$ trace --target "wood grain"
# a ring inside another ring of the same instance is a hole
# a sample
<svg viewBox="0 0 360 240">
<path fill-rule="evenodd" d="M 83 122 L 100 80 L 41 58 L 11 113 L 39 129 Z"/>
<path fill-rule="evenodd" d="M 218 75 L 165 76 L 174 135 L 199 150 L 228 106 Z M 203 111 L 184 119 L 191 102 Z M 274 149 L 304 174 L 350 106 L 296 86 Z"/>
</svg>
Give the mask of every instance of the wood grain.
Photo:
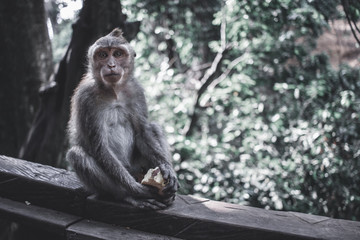
<svg viewBox="0 0 360 240">
<path fill-rule="evenodd" d="M 119 240 L 126 239 L 133 240 L 131 239 L 144 240 L 164 240 L 179 239 L 177 238 L 144 232 L 139 231 L 128 228 L 116 226 L 88 220 L 84 220 L 70 226 L 67 230 L 67 239 L 72 240 L 107 240 L 105 239 L 114 240 Z"/>
</svg>

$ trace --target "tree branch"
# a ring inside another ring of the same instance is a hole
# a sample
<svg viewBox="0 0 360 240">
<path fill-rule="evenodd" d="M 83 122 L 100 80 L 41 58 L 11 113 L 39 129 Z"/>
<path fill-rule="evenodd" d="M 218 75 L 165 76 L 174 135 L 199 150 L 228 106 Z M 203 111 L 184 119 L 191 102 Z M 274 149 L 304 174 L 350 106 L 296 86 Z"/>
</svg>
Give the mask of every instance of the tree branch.
<svg viewBox="0 0 360 240">
<path fill-rule="evenodd" d="M 202 96 L 205 92 L 209 86 L 216 78 L 216 76 L 219 72 L 221 67 L 221 63 L 223 60 L 225 51 L 220 51 L 216 56 L 211 66 L 206 72 L 202 79 L 200 81 L 202 84 L 198 91 L 197 90 L 197 95 L 193 109 L 193 113 L 191 115 L 190 119 L 190 123 L 187 127 L 186 126 L 184 131 L 186 136 L 188 136 L 192 135 L 194 127 L 198 119 L 198 114 L 197 112 L 200 107 L 200 100 Z"/>
<path fill-rule="evenodd" d="M 231 48 L 231 45 L 226 43 L 226 14 L 223 12 L 220 30 L 220 39 L 221 49 L 216 55 L 212 63 L 210 68 L 206 71 L 204 75 L 200 81 L 202 85 L 197 91 L 197 95 L 193 109 L 193 113 L 191 114 L 190 121 L 189 125 L 186 126 L 184 130 L 186 136 L 192 135 L 195 126 L 199 118 L 198 114 L 198 110 L 201 108 L 200 104 L 200 100 L 202 96 L 213 81 L 215 80 L 221 69 L 221 64 L 227 51 Z"/>
<path fill-rule="evenodd" d="M 349 4 L 348 0 L 343 0 L 341 1 L 345 14 L 346 18 L 351 29 L 352 33 L 354 37 L 360 46 L 360 41 L 358 37 L 353 26 L 353 23 L 358 32 L 360 32 L 358 26 L 357 28 L 356 22 L 351 20 L 351 17 L 349 13 Z"/>
<path fill-rule="evenodd" d="M 246 56 L 246 54 L 244 54 L 239 57 L 233 60 L 228 66 L 228 67 L 225 72 L 222 73 L 218 78 L 214 79 L 207 89 L 207 90 L 211 91 L 212 90 L 221 82 L 226 79 L 233 69 L 235 67 L 242 61 L 243 61 Z M 204 99 L 200 102 L 204 103 L 208 101 L 209 99 L 209 97 L 205 98 L 202 98 Z M 200 106 L 205 105 L 199 102 L 199 106 L 202 107 Z"/>
</svg>

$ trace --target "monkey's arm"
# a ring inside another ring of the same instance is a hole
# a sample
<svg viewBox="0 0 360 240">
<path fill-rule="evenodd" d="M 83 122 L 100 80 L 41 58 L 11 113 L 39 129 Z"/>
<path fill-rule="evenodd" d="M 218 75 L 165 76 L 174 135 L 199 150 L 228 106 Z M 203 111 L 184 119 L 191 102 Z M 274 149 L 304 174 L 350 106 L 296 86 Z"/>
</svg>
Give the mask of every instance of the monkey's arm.
<svg viewBox="0 0 360 240">
<path fill-rule="evenodd" d="M 171 203 L 178 188 L 178 183 L 177 178 L 170 161 L 171 157 L 170 149 L 162 130 L 157 124 L 148 122 L 148 113 L 146 101 L 143 88 L 134 80 L 132 83 L 136 93 L 134 94 L 130 105 L 133 113 L 130 117 L 135 131 L 135 145 L 137 150 L 145 161 L 150 164 L 151 168 L 159 167 L 164 178 L 167 182 L 166 187 L 163 189 L 163 201 L 168 201 L 164 198 L 169 198 L 168 203 Z"/>
<path fill-rule="evenodd" d="M 163 190 L 164 196 L 167 197 L 172 197 L 178 189 L 178 181 L 174 170 L 170 161 L 171 155 L 169 146 L 161 129 L 157 124 L 153 123 L 145 123 L 143 127 L 141 132 L 137 135 L 135 139 L 135 143 L 137 148 L 144 157 L 152 163 L 153 167 L 159 166 L 162 173 L 163 177 L 167 182 L 167 184 Z"/>
</svg>

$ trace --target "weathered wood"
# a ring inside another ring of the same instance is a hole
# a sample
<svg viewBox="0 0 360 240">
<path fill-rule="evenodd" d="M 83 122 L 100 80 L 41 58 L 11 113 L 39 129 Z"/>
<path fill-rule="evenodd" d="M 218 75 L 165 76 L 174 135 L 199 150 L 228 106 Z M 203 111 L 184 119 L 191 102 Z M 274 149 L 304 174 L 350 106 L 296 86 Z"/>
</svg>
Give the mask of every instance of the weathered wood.
<svg viewBox="0 0 360 240">
<path fill-rule="evenodd" d="M 40 236 L 44 239 L 54 239 L 85 240 L 93 239 L 112 240 L 128 238 L 129 239 L 149 240 L 156 239 L 164 240 L 179 239 L 177 238 L 143 232 L 127 228 L 115 226 L 103 223 L 85 220 L 81 217 L 72 215 L 54 210 L 44 208 L 3 198 L 0 198 L 0 219 L 13 221 L 22 224 L 21 226 L 29 230 L 26 234 L 32 234 L 32 237 L 28 236 L 22 239 L 38 239 L 33 236 Z"/>
<path fill-rule="evenodd" d="M 139 210 L 131 207 L 131 206 L 106 200 L 101 200 L 94 196 L 90 196 L 86 204 L 85 218 L 88 218 L 109 223 L 117 224 L 121 226 L 128 227 L 148 232 L 158 233 L 166 235 L 178 237 L 176 234 L 183 230 L 190 224 L 188 219 L 180 218 L 179 217 L 165 214 L 160 211 L 144 210 Z"/>
<path fill-rule="evenodd" d="M 0 155 L 0 197 L 3 197 L 18 201 L 24 202 L 26 201 L 32 204 L 69 213 L 81 215 L 83 210 L 84 202 L 89 193 L 85 191 L 82 185 L 74 173 L 69 171 L 26 161 Z"/>
<path fill-rule="evenodd" d="M 360 222 L 343 220 L 292 212 L 273 211 L 198 198 L 191 196 L 178 195 L 174 204 L 170 208 L 158 211 L 140 210 L 132 208 L 127 205 L 103 199 L 98 198 L 85 192 L 81 184 L 73 173 L 51 167 L 6 157 L 0 155 L 0 196 L 22 202 L 26 201 L 39 206 L 77 214 L 85 218 L 105 223 L 114 224 L 142 231 L 188 239 L 360 239 Z M 76 226 L 80 229 L 77 236 L 73 235 L 77 232 L 75 228 L 69 228 L 68 236 L 74 239 L 84 239 L 86 234 L 86 221 Z M 89 238 L 102 239 L 96 233 L 92 233 L 89 227 Z M 110 226 L 99 224 L 99 231 L 106 231 Z M 89 225 L 96 224 L 91 222 Z"/>
<path fill-rule="evenodd" d="M 169 235 L 187 239 L 232 239 L 236 238 L 253 239 L 360 239 L 360 222 L 349 221 L 299 213 L 274 211 L 214 201 L 188 196 L 179 195 L 176 200 L 173 206 L 167 209 L 159 211 L 140 211 L 120 204 L 99 199 L 93 196 L 88 198 L 86 212 L 86 217 L 92 219 L 99 221 L 117 224 L 128 227 L 145 231 Z"/>
<path fill-rule="evenodd" d="M 190 196 L 179 195 L 173 205 L 168 209 L 157 211 L 149 211 L 139 210 L 120 204 L 99 199 L 94 196 L 88 197 L 86 212 L 86 218 L 94 219 L 99 221 L 117 224 L 122 226 L 129 227 L 143 231 L 169 235 L 181 238 L 190 239 L 234 239 L 238 238 L 249 239 L 318 239 L 317 232 L 314 227 L 309 226 L 305 224 L 307 229 L 303 232 L 296 223 L 302 225 L 299 219 L 294 217 L 293 225 L 285 223 L 289 220 L 282 217 L 287 215 L 287 213 L 266 210 L 218 202 Z M 289 229 L 282 225 L 286 225 L 291 228 Z"/>
<path fill-rule="evenodd" d="M 176 238 L 155 234 L 147 233 L 127 228 L 106 224 L 99 222 L 84 220 L 70 226 L 67 230 L 67 239 L 72 240 L 108 240 L 127 239 L 150 240 L 154 239 L 159 240 L 163 240 L 178 239 Z"/>
<path fill-rule="evenodd" d="M 44 231 L 51 232 L 61 236 L 65 237 L 65 231 L 66 227 L 77 221 L 81 220 L 81 217 L 76 216 L 54 210 L 39 207 L 25 204 L 25 203 L 18 202 L 4 198 L 0 198 L 0 218 L 17 222 Z"/>
</svg>

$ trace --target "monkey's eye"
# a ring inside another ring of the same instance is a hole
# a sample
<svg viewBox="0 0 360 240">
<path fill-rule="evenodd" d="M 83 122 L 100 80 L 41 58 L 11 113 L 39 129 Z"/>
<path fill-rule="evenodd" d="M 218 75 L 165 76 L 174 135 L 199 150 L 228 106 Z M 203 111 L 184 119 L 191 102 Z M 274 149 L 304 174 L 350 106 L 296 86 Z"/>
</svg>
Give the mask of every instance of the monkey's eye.
<svg viewBox="0 0 360 240">
<path fill-rule="evenodd" d="M 122 56 L 123 55 L 122 51 L 118 50 L 116 50 L 115 52 L 114 50 L 113 56 L 117 58 Z"/>
<path fill-rule="evenodd" d="M 99 51 L 97 54 L 98 57 L 102 59 L 104 59 L 109 55 L 104 51 Z"/>
</svg>

